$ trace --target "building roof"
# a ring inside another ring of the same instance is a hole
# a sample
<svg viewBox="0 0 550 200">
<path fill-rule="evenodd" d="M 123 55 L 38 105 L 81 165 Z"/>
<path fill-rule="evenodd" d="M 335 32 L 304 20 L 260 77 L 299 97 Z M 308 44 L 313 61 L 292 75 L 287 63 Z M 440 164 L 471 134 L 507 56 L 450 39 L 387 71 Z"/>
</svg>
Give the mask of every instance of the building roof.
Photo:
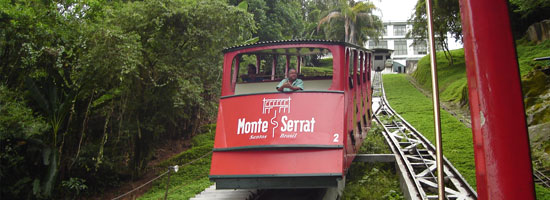
<svg viewBox="0 0 550 200">
<path fill-rule="evenodd" d="M 406 66 L 398 62 L 393 62 L 393 66 L 392 67 L 394 68 L 399 67 L 403 67 Z"/>
<path fill-rule="evenodd" d="M 382 48 L 373 48 L 372 51 L 373 49 L 374 53 L 391 53 L 395 50 L 392 49 Z"/>
</svg>

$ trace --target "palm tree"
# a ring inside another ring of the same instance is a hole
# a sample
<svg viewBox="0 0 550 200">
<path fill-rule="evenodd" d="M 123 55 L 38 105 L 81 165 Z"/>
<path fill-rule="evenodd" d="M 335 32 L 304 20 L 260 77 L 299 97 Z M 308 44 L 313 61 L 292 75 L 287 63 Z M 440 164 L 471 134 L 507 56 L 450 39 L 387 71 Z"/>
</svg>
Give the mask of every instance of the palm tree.
<svg viewBox="0 0 550 200">
<path fill-rule="evenodd" d="M 373 14 L 373 11 L 377 9 L 375 5 L 371 2 L 359 2 L 357 3 L 352 0 L 348 1 L 344 0 L 339 0 L 337 4 L 339 11 L 332 11 L 319 21 L 317 28 L 318 32 L 322 24 L 329 22 L 333 19 L 339 19 L 344 21 L 344 34 L 345 42 L 356 44 L 361 44 L 366 41 L 367 37 L 376 38 L 380 37 L 382 32 L 382 23 L 379 17 Z"/>
</svg>

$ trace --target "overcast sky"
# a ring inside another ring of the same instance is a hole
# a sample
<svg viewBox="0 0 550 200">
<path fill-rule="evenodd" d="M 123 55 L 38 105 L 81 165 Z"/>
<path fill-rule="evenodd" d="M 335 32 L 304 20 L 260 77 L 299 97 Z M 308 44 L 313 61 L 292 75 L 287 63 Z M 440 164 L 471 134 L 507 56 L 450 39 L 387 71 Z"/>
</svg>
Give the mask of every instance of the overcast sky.
<svg viewBox="0 0 550 200">
<path fill-rule="evenodd" d="M 415 0 L 371 0 L 381 11 L 381 13 L 376 13 L 381 16 L 384 22 L 389 21 L 406 21 L 410 17 L 413 12 L 414 7 L 417 1 Z"/>
</svg>

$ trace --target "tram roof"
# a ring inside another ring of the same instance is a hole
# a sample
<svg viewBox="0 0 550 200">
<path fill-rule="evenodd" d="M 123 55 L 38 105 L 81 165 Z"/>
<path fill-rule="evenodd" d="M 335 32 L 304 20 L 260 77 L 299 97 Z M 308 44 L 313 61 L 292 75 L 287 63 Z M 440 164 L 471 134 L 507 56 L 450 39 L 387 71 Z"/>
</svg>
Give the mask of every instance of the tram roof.
<svg viewBox="0 0 550 200">
<path fill-rule="evenodd" d="M 370 51 L 363 47 L 353 44 L 345 42 L 340 41 L 328 40 L 319 40 L 306 39 L 302 40 L 288 40 L 268 41 L 264 41 L 251 44 L 240 45 L 226 48 L 221 52 L 226 53 L 246 49 L 259 47 L 270 46 L 286 45 L 291 44 L 321 44 L 338 45 L 342 45 L 360 49 L 367 51 Z M 273 54 L 296 55 L 305 55 L 318 54 L 329 53 L 327 52 L 322 52 L 325 50 L 316 48 L 311 48 L 308 50 L 300 50 L 300 51 L 296 48 L 282 48 L 278 50 L 275 49 L 265 50 L 255 52 L 255 53 L 266 54 Z M 308 49 L 306 46 L 304 49 Z"/>
</svg>

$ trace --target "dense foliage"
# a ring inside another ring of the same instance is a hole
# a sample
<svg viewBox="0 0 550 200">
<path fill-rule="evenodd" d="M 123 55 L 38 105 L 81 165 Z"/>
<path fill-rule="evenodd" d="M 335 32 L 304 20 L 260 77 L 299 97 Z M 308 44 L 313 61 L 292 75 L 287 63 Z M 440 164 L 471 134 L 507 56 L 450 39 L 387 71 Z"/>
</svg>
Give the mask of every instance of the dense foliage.
<svg viewBox="0 0 550 200">
<path fill-rule="evenodd" d="M 523 37 L 528 27 L 534 23 L 539 22 L 546 19 L 550 19 L 550 15 L 547 13 L 550 13 L 550 0 L 510 0 L 509 3 L 510 17 L 513 35 L 517 38 Z"/>
<path fill-rule="evenodd" d="M 452 65 L 453 59 L 452 54 L 449 53 L 449 50 L 447 38 L 447 33 L 450 33 L 456 41 L 462 41 L 462 28 L 460 14 L 460 8 L 458 0 L 440 0 L 432 2 L 432 9 L 433 29 L 434 39 L 438 47 L 445 51 L 445 55 L 449 61 L 450 60 Z M 426 13 L 426 0 L 418 0 L 413 14 L 409 20 L 413 25 L 412 30 L 407 35 L 407 37 L 414 38 L 416 43 L 425 41 L 428 37 L 428 17 Z"/>
<path fill-rule="evenodd" d="M 249 42 L 288 39 L 309 39 L 344 38 L 343 21 L 334 20 L 317 31 L 318 22 L 331 11 L 356 5 L 355 1 L 321 0 L 286 0 L 280 1 L 258 0 L 152 0 L 145 1 L 108 0 L 0 0 L 0 148 L 0 192 L 0 196 L 7 199 L 61 199 L 76 198 L 100 192 L 128 180 L 138 178 L 144 174 L 158 144 L 174 138 L 190 138 L 198 132 L 199 127 L 215 119 L 221 79 L 221 48 Z M 357 35 L 362 37 L 377 30 L 357 28 Z M 317 66 L 323 63 L 315 57 L 305 62 Z"/>
<path fill-rule="evenodd" d="M 381 37 L 383 29 L 382 22 L 380 18 L 372 13 L 376 8 L 372 2 L 357 2 L 353 1 L 339 0 L 327 15 L 320 20 L 317 29 L 319 30 L 322 24 L 333 22 L 331 26 L 325 26 L 329 29 L 325 32 L 331 39 L 338 40 L 342 40 L 353 44 L 357 44 L 361 46 L 370 38 L 377 38 Z M 342 35 L 342 29 L 343 27 L 344 34 Z"/>
<path fill-rule="evenodd" d="M 254 32 L 254 37 L 258 37 L 260 41 L 266 41 L 301 38 L 301 35 L 303 31 L 304 22 L 302 17 L 301 2 L 296 0 L 281 0 L 277 1 L 261 0 L 248 0 L 244 1 L 240 0 L 229 0 L 233 5 L 237 5 L 242 2 L 247 2 L 248 6 L 248 12 L 254 15 L 254 20 L 259 28 L 255 34 Z"/>
<path fill-rule="evenodd" d="M 1 196 L 6 199 L 73 198 L 84 193 L 92 193 L 126 179 L 138 177 L 146 167 L 157 142 L 171 138 L 192 136 L 200 125 L 211 121 L 215 114 L 221 74 L 221 48 L 237 44 L 250 38 L 256 29 L 256 25 L 251 14 L 222 0 L 214 1 L 190 0 L 159 0 L 138 2 L 91 0 L 80 1 L 2 0 L 0 6 L 0 139 L 1 146 L 0 161 Z"/>
</svg>

